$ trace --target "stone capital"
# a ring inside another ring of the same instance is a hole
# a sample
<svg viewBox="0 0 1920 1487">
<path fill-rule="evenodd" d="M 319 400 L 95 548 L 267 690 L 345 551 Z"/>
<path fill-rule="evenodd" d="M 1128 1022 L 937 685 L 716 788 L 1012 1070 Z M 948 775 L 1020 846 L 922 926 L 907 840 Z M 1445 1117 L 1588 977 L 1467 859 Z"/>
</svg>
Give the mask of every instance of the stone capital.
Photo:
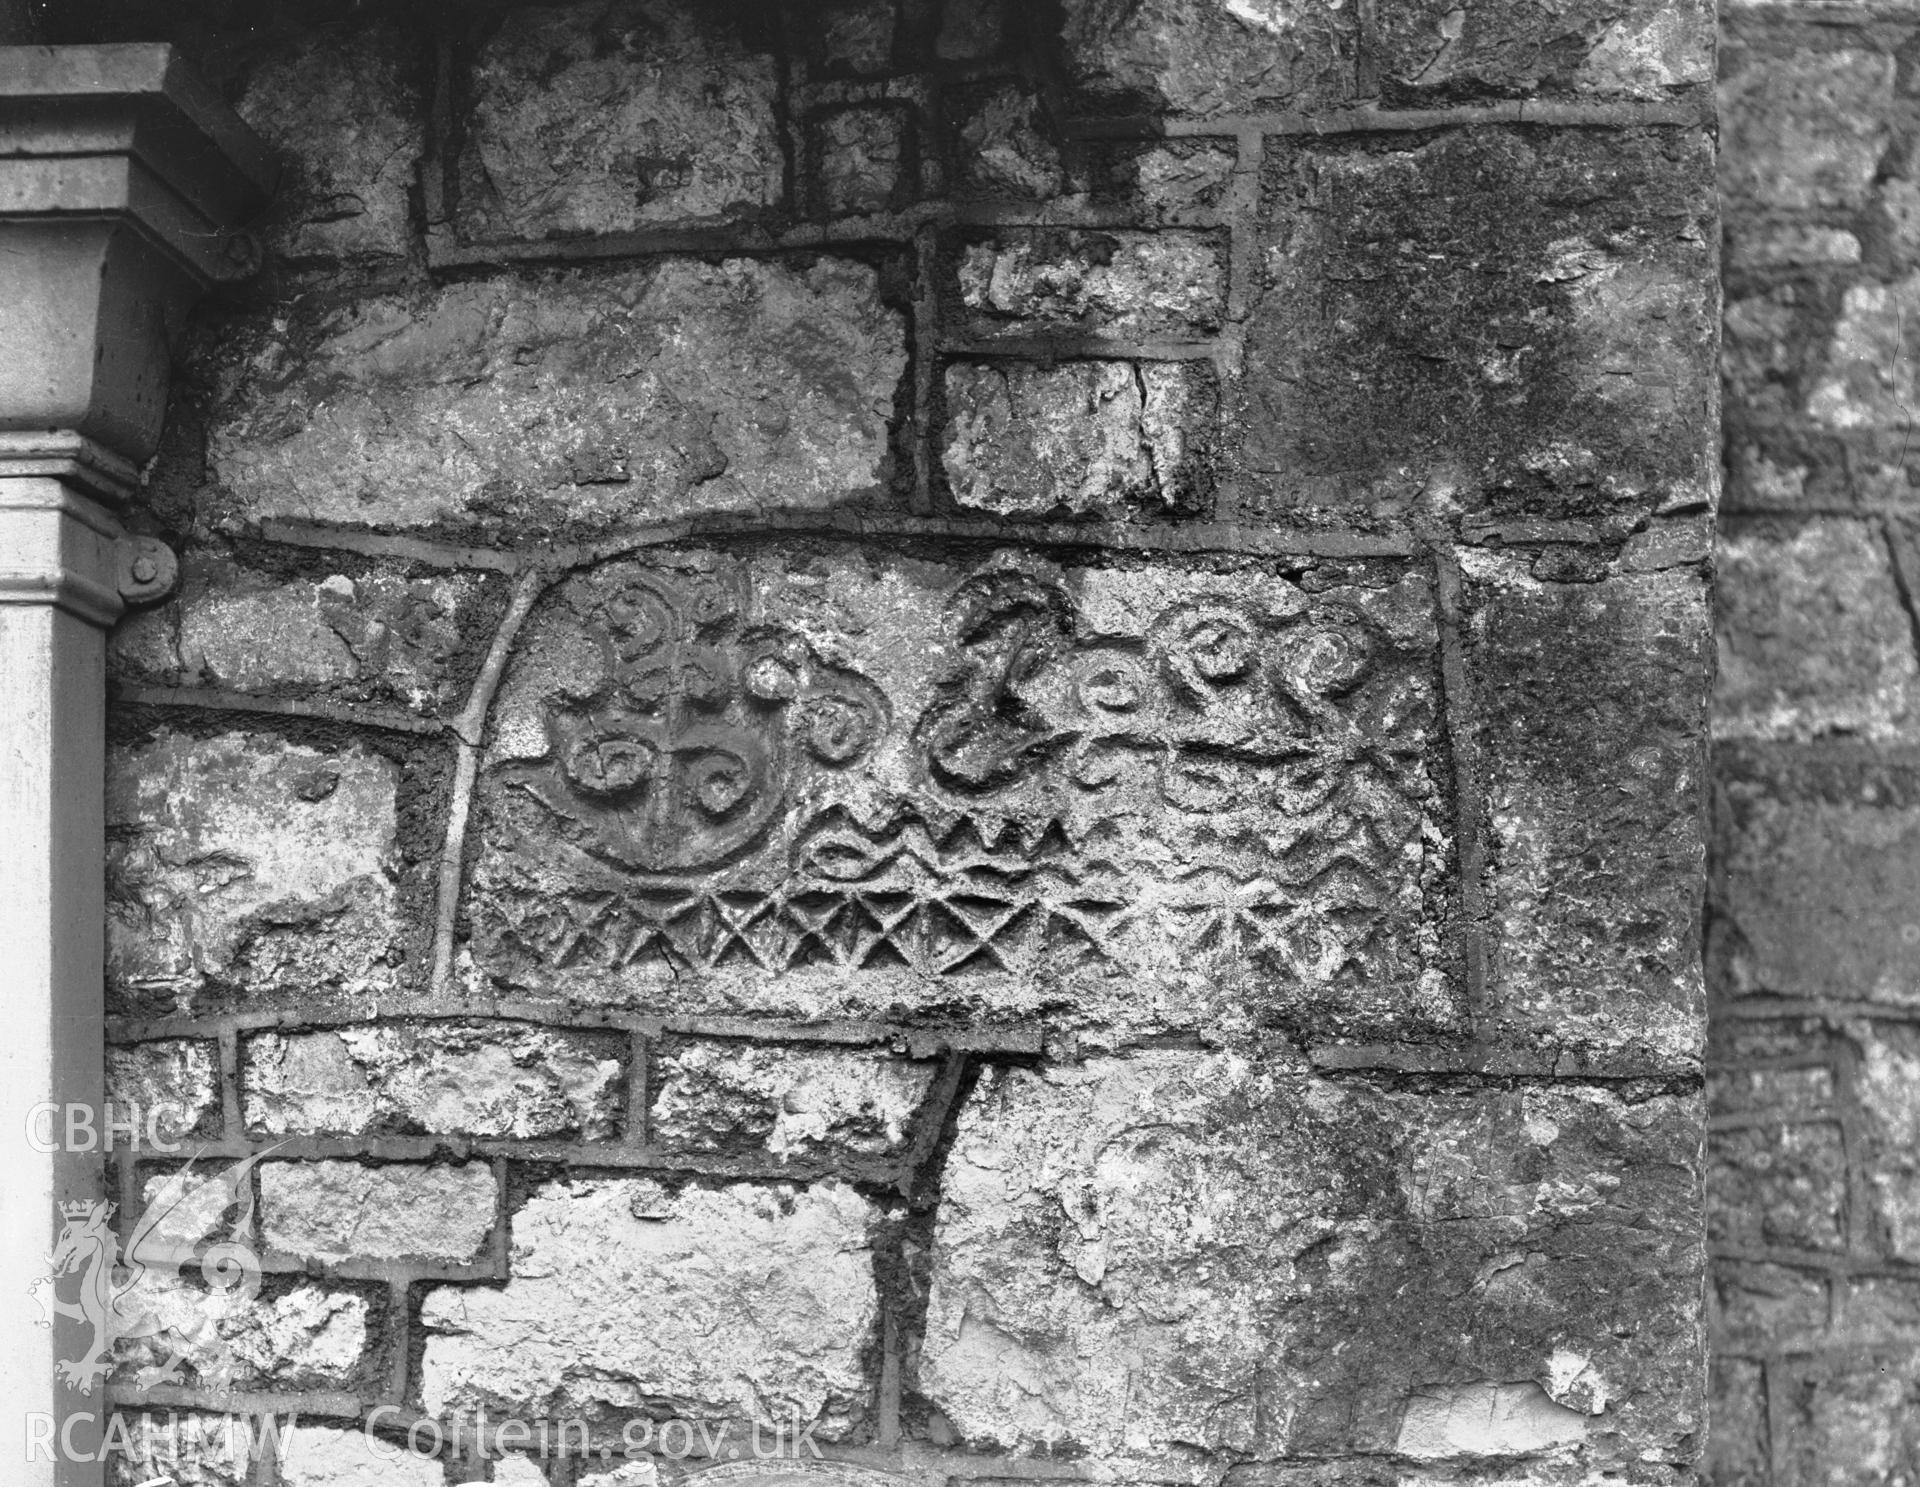
<svg viewBox="0 0 1920 1487">
<path fill-rule="evenodd" d="M 245 274 L 253 256 L 244 227 L 266 202 L 275 174 L 271 154 L 234 114 L 187 71 L 167 45 L 0 47 L 0 305 L 0 432 L 64 431 L 137 464 L 155 449 L 165 411 L 169 362 L 177 335 L 193 302 L 211 285 Z"/>
</svg>

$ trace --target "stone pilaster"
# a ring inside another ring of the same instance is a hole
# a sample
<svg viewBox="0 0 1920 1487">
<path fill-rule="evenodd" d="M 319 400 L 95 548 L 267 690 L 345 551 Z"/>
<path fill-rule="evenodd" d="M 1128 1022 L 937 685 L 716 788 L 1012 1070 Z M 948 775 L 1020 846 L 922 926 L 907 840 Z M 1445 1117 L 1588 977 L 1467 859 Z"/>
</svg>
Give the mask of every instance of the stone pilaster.
<svg viewBox="0 0 1920 1487">
<path fill-rule="evenodd" d="M 172 343 L 193 301 L 212 284 L 244 271 L 248 260 L 237 227 L 266 198 L 272 167 L 265 149 L 161 47 L 0 48 L 0 390 L 0 796 L 0 942 L 5 948 L 0 994 L 7 1032 L 0 1046 L 0 1295 L 0 1453 L 10 1477 L 37 1487 L 99 1481 L 96 1456 L 107 1406 L 101 1350 L 110 1338 L 95 1270 L 109 1260 L 98 1150 L 101 1135 L 104 632 L 129 605 L 167 592 L 174 558 L 160 542 L 127 534 L 121 520 L 161 432 Z"/>
</svg>

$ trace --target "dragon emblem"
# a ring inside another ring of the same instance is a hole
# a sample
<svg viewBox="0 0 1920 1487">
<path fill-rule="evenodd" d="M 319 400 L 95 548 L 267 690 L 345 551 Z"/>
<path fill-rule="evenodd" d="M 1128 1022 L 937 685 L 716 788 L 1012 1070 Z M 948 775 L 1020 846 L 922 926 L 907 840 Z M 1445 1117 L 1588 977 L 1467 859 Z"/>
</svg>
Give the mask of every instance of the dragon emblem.
<svg viewBox="0 0 1920 1487">
<path fill-rule="evenodd" d="M 57 1360 L 57 1374 L 67 1386 L 87 1395 L 112 1370 L 118 1343 L 155 1338 L 166 1359 L 141 1370 L 137 1382 L 141 1388 L 177 1382 L 190 1349 L 195 1353 L 195 1367 L 204 1386 L 221 1389 L 231 1383 L 237 1361 L 221 1336 L 220 1321 L 246 1307 L 260 1292 L 262 1269 L 250 1240 L 253 1218 L 252 1168 L 268 1153 L 262 1152 L 219 1171 L 196 1173 L 192 1162 L 167 1178 L 134 1225 L 123 1252 L 112 1219 L 115 1205 L 103 1199 L 60 1204 L 63 1226 L 48 1260 L 48 1272 L 29 1289 L 47 1315 L 37 1324 L 50 1328 L 59 1317 L 83 1323 L 90 1331 L 90 1345 L 79 1358 Z M 176 1304 L 166 1285 L 195 1264 L 209 1289 L 206 1304 L 190 1312 Z M 66 1300 L 58 1293 L 62 1280 L 78 1278 L 78 1297 Z"/>
</svg>

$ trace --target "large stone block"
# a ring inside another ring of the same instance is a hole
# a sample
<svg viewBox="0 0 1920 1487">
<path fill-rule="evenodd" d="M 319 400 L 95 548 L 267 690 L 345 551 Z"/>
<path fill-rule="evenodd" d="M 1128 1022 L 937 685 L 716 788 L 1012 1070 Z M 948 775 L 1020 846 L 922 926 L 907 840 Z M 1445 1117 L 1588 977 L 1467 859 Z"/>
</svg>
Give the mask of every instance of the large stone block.
<svg viewBox="0 0 1920 1487">
<path fill-rule="evenodd" d="M 1897 432 L 1902 449 L 1911 430 L 1920 383 L 1915 380 L 1914 349 L 1920 346 L 1920 275 L 1911 275 L 1890 284 L 1856 284 L 1845 291 L 1822 365 L 1807 396 L 1805 412 L 1825 428 L 1844 433 Z"/>
<path fill-rule="evenodd" d="M 615 1135 L 624 1098 L 626 1038 L 620 1033 L 552 1029 L 514 1023 L 398 1022 L 297 1034 L 262 1033 L 245 1040 L 241 1092 L 248 1131 L 264 1135 L 416 1133 L 527 1139 L 566 1136 L 600 1139 Z"/>
<path fill-rule="evenodd" d="M 1292 0 L 1145 0 L 1117 6 L 1110 0 L 1067 0 L 1062 9 L 1062 46 L 1069 77 L 1085 103 L 1105 111 L 1128 110 L 1214 115 L 1339 105 L 1353 98 L 1358 41 L 1358 11 L 1355 5 L 1304 5 Z"/>
<path fill-rule="evenodd" d="M 939 1211 L 918 1386 L 968 1441 L 1157 1459 L 1186 1446 L 1273 1460 L 1395 1453 L 1433 1459 L 1512 1456 L 1553 1448 L 1594 1473 L 1685 1455 L 1701 1423 L 1699 1104 L 1688 1097 L 1627 1098 L 1591 1087 L 1397 1091 L 1255 1067 L 1235 1057 L 1162 1052 L 988 1078 L 960 1117 Z"/>
<path fill-rule="evenodd" d="M 1856 1156 L 1865 1173 L 1869 1197 L 1872 1247 L 1896 1261 L 1920 1261 L 1920 1031 L 1903 1024 L 1860 1023 L 1851 1028 L 1860 1045 L 1853 1087 L 1862 1125 Z"/>
<path fill-rule="evenodd" d="M 1752 56 L 1730 48 L 1733 65 L 1720 88 L 1720 110 L 1724 123 L 1721 181 L 1730 197 L 1774 210 L 1847 209 L 1862 206 L 1889 140 L 1896 62 L 1890 53 L 1802 48 L 1780 56 Z"/>
<path fill-rule="evenodd" d="M 1913 622 L 1902 601 L 1885 542 L 1867 523 L 1821 519 L 1793 529 L 1743 528 L 1722 535 L 1718 550 L 1719 650 L 1713 718 L 1715 736 L 1806 739 L 1834 733 L 1888 740 L 1920 734 L 1920 661 L 1916 661 Z"/>
<path fill-rule="evenodd" d="M 492 1170 L 487 1164 L 370 1166 L 347 1161 L 267 1162 L 259 1176 L 262 1238 L 270 1251 L 321 1261 L 410 1259 L 469 1264 L 482 1256 L 496 1221 L 498 1195 Z"/>
<path fill-rule="evenodd" d="M 881 303 L 878 274 L 864 266 L 824 259 L 805 269 L 737 258 L 716 264 L 671 259 L 647 267 L 466 280 L 413 294 L 344 301 L 298 300 L 284 318 L 237 328 L 228 393 L 210 413 L 210 470 L 229 516 L 244 522 L 276 517 L 395 528 L 443 526 L 541 538 L 612 531 L 695 513 L 827 508 L 883 498 L 889 470 L 888 425 L 905 360 L 903 317 Z"/>
<path fill-rule="evenodd" d="M 665 1407 L 680 1420 L 731 1420 L 816 1428 L 821 1441 L 844 1435 L 870 1388 L 862 1364 L 879 1313 L 870 1240 L 879 1211 L 846 1186 L 686 1188 L 676 1195 L 642 1179 L 560 1181 L 543 1186 L 512 1219 L 513 1277 L 500 1289 L 442 1288 L 428 1292 L 420 1315 L 426 1338 L 420 1385 L 425 1409 L 444 1418 L 580 1418 L 645 1404 Z"/>
<path fill-rule="evenodd" d="M 699 551 L 610 564 L 569 579 L 527 625 L 497 703 L 480 791 L 481 845 L 467 900 L 478 972 L 500 986 L 666 1011 L 1007 1019 L 1045 1015 L 1085 1029 L 1224 1028 L 1276 1022 L 1318 1033 L 1454 1030 L 1460 1014 L 1433 940 L 1450 861 L 1427 756 L 1433 723 L 1435 626 L 1429 580 L 1400 566 L 1340 565 L 1300 584 L 1247 564 L 1183 567 L 1111 560 L 1081 569 L 1010 553 L 966 568 L 832 548 L 738 557 Z"/>
<path fill-rule="evenodd" d="M 319 696 L 343 702 L 396 705 L 424 713 L 451 713 L 462 705 L 504 601 L 497 581 L 472 573 L 410 572 L 395 563 L 294 578 L 279 577 L 217 558 L 191 557 L 183 565 L 181 594 L 170 605 L 135 614 L 115 629 L 110 652 L 114 673 L 128 681 L 216 688 L 267 695 Z"/>
<path fill-rule="evenodd" d="M 287 259 L 405 255 L 413 238 L 410 203 L 423 150 L 427 109 L 421 87 L 429 65 L 425 36 L 385 21 L 349 35 L 328 27 L 295 54 L 274 60 L 253 75 L 237 105 L 240 115 L 278 152 L 284 168 L 267 229 L 271 245 Z"/>
<path fill-rule="evenodd" d="M 1714 1487 L 1772 1487 L 1765 1381 L 1761 1364 L 1752 1360 L 1721 1357 L 1717 1352 L 1711 1366 L 1711 1428 L 1701 1474 Z"/>
<path fill-rule="evenodd" d="M 469 81 L 471 107 L 459 169 L 459 227 L 468 237 L 491 240 L 559 236 L 752 219 L 782 204 L 785 166 L 778 119 L 779 65 L 766 39 L 750 36 L 751 8 L 725 0 L 591 0 L 583 4 L 513 9 L 480 50 Z"/>
<path fill-rule="evenodd" d="M 1268 150 L 1263 286 L 1248 327 L 1241 476 L 1248 500 L 1264 510 L 1353 521 L 1403 513 L 1414 499 L 1443 514 L 1465 507 L 1560 517 L 1638 514 L 1660 506 L 1709 504 L 1717 488 L 1715 209 L 1710 142 L 1703 133 L 1483 130 L 1293 142 Z"/>
<path fill-rule="evenodd" d="M 1774 763 L 1723 752 L 1718 763 L 1717 834 L 1722 844 L 1715 878 L 1712 955 L 1716 986 L 1735 996 L 1760 994 L 1920 1007 L 1920 775 L 1898 764 L 1852 764 L 1804 759 Z"/>
<path fill-rule="evenodd" d="M 1469 553 L 1467 567 L 1475 586 L 1470 626 L 1481 722 L 1475 732 L 1487 803 L 1489 964 L 1488 1036 L 1495 1041 L 1626 1068 L 1678 1070 L 1697 1067 L 1704 1039 L 1704 994 L 1698 945 L 1705 874 L 1706 710 L 1710 666 L 1706 590 L 1697 573 L 1679 570 L 1579 584 L 1538 583 L 1518 561 Z"/>
<path fill-rule="evenodd" d="M 1218 408 L 1218 394 L 1210 369 L 1195 363 L 1134 363 L 1122 361 L 1071 361 L 1053 365 L 954 363 L 944 375 L 947 418 L 942 458 L 957 505 L 1010 517 L 1088 516 L 1116 520 L 1201 514 L 1210 500 Z"/>
<path fill-rule="evenodd" d="M 710 1042 L 670 1044 L 656 1062 L 650 1125 L 654 1142 L 668 1150 L 768 1156 L 784 1159 L 839 1155 L 884 1156 L 901 1153 L 916 1135 L 914 1120 L 933 1080 L 933 1067 L 869 1050 L 796 1049 Z"/>
<path fill-rule="evenodd" d="M 1746 1253 L 1775 1246 L 1793 1250 L 1839 1251 L 1845 1247 L 1846 1157 L 1840 1126 L 1829 1121 L 1773 1126 L 1751 1126 L 1716 1132 L 1709 1139 L 1708 1222 L 1710 1237 L 1717 1243 Z"/>
<path fill-rule="evenodd" d="M 1709 1331 L 1717 1352 L 1805 1350 L 1826 1341 L 1831 1302 L 1828 1278 L 1819 1270 L 1719 1258 L 1713 1263 L 1709 1296 Z"/>
<path fill-rule="evenodd" d="M 1909 1349 L 1811 1359 L 1769 1368 L 1769 1393 L 1777 1396 L 1781 1427 L 1774 1442 L 1775 1464 L 1771 1481 L 1787 1487 L 1846 1487 L 1862 1481 L 1889 1481 L 1907 1470 L 1906 1464 L 1920 1458 L 1920 1416 L 1913 1404 L 1920 1387 L 1920 1355 Z"/>
<path fill-rule="evenodd" d="M 1550 7 L 1512 0 L 1392 0 L 1379 8 L 1378 38 L 1371 56 L 1384 96 L 1391 102 L 1419 105 L 1469 97 L 1551 95 L 1656 100 L 1674 90 L 1713 81 L 1715 9 L 1701 0 L 1578 0 Z"/>
<path fill-rule="evenodd" d="M 111 751 L 108 784 L 108 978 L 123 1004 L 188 1008 L 201 996 L 338 992 L 375 993 L 394 987 L 406 938 L 398 916 L 400 766 L 356 743 L 336 752 L 231 732 L 203 739 L 163 730 L 145 742 Z"/>
</svg>

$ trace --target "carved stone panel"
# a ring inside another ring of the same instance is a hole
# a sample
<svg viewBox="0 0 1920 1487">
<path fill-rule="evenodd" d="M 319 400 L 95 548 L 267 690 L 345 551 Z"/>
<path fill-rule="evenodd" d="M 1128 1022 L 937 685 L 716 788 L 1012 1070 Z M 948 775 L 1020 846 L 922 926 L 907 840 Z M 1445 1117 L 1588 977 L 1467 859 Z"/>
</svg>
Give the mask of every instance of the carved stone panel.
<svg viewBox="0 0 1920 1487">
<path fill-rule="evenodd" d="M 498 701 L 483 768 L 483 841 L 469 896 L 476 976 L 506 988 L 660 1011 L 949 1020 L 1034 1019 L 1079 1030 L 1227 1029 L 1312 1017 L 1317 1028 L 1444 1030 L 1459 1024 L 1452 984 L 1434 950 L 1450 852 L 1433 771 L 1435 641 L 1429 581 L 1402 566 L 1286 578 L 1246 567 L 1062 566 L 1003 553 L 967 566 L 832 551 L 755 557 L 689 551 L 609 563 L 563 582 L 527 626 Z"/>
</svg>

